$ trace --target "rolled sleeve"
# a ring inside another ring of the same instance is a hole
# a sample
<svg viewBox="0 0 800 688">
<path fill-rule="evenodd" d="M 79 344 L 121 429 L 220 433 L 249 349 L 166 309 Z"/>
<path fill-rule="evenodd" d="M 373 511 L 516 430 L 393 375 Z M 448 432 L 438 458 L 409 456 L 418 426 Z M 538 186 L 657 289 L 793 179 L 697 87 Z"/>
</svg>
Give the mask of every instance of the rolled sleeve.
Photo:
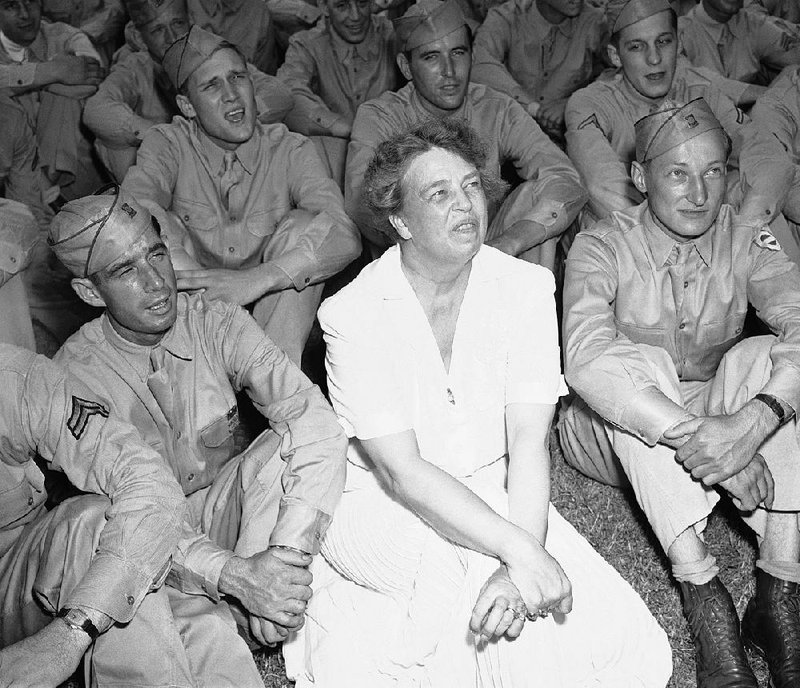
<svg viewBox="0 0 800 688">
<path fill-rule="evenodd" d="M 283 490 L 278 521 L 270 542 L 317 554 L 322 536 L 344 489 L 346 439 L 332 409 L 320 392 L 306 377 L 240 308 L 231 309 L 219 329 L 218 337 L 221 354 L 236 389 L 246 391 L 258 409 L 270 422 L 271 429 L 281 438 L 280 455 L 285 464 L 281 479 Z"/>
<path fill-rule="evenodd" d="M 232 551 L 221 548 L 210 540 L 207 535 L 194 530 L 190 524 L 185 523 L 183 535 L 176 548 L 171 569 L 167 579 L 170 586 L 190 594 L 204 594 L 216 602 L 222 597 L 218 587 L 221 570 L 234 555 Z"/>
</svg>

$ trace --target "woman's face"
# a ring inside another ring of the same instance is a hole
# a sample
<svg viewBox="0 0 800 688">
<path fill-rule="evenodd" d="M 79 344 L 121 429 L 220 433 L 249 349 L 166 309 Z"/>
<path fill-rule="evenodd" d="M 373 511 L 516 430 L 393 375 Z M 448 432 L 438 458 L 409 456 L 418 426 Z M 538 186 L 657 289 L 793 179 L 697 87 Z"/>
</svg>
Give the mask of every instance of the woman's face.
<svg viewBox="0 0 800 688">
<path fill-rule="evenodd" d="M 410 164 L 403 178 L 403 206 L 399 216 L 392 216 L 392 223 L 405 240 L 403 250 L 411 250 L 422 259 L 446 265 L 468 262 L 477 253 L 485 238 L 487 226 L 487 208 L 479 171 L 459 156 L 438 148 L 417 156 Z"/>
</svg>

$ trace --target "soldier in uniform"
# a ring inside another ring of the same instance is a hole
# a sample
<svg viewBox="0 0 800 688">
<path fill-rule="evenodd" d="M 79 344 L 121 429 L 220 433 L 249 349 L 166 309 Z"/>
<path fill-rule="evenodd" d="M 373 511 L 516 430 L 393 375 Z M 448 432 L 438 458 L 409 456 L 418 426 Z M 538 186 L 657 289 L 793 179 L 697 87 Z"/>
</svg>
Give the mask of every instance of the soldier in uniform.
<svg viewBox="0 0 800 688">
<path fill-rule="evenodd" d="M 294 97 L 294 108 L 285 121 L 292 130 L 311 137 L 333 177 L 342 188 L 348 143 L 357 108 L 366 101 L 379 96 L 386 91 L 395 90 L 400 82 L 395 60 L 396 49 L 392 25 L 384 16 L 373 15 L 371 0 L 325 0 L 325 21 L 312 29 L 294 34 L 290 40 L 284 62 L 277 74 L 291 90 Z"/>
<path fill-rule="evenodd" d="M 257 645 L 275 644 L 303 623 L 306 601 L 311 597 L 309 565 L 318 549 L 344 484 L 346 439 L 334 413 L 320 392 L 266 336 L 254 320 L 237 305 L 178 292 L 169 254 L 148 211 L 124 193 L 87 197 L 67 204 L 53 221 L 50 232 L 54 251 L 75 276 L 73 287 L 86 302 L 106 310 L 67 341 L 56 358 L 94 390 L 104 390 L 111 411 L 135 425 L 147 443 L 158 448 L 187 497 L 188 513 L 168 581 L 161 622 L 183 666 L 192 669 L 186 685 L 262 686 L 261 679 L 248 647 L 237 631 L 237 625 Z M 236 393 L 244 391 L 271 426 L 248 444 L 239 420 Z"/>
<path fill-rule="evenodd" d="M 784 67 L 800 62 L 800 34 L 798 28 L 769 15 L 743 7 L 743 0 L 703 0 L 678 21 L 681 49 L 694 65 L 711 69 L 724 76 L 735 80 L 768 86 L 774 75 Z"/>
<path fill-rule="evenodd" d="M 562 140 L 564 132 L 564 112 L 568 97 L 576 90 L 588 84 L 603 68 L 605 48 L 608 40 L 607 28 L 602 9 L 584 5 L 583 0 L 511 0 L 490 9 L 475 38 L 475 65 L 473 69 L 474 80 L 506 93 L 523 105 L 549 135 Z"/>
<path fill-rule="evenodd" d="M 160 456 L 145 444 L 131 426 L 115 421 L 103 396 L 95 394 L 42 355 L 0 343 L 0 494 L 0 682 L 13 686 L 59 686 L 71 676 L 86 652 L 86 686 L 159 686 L 170 673 L 172 648 L 168 644 L 127 642 L 136 635 L 132 629 L 148 624 L 148 609 L 156 602 L 180 534 L 185 508 L 185 497 Z M 34 458 L 38 455 L 51 468 L 61 472 L 84 493 L 48 510 L 44 476 Z M 156 638 L 161 630 L 154 625 L 150 630 Z"/>
<path fill-rule="evenodd" d="M 636 123 L 636 159 L 632 168 L 633 182 L 647 200 L 579 232 L 567 260 L 564 300 L 565 377 L 577 395 L 558 421 L 561 442 L 567 461 L 591 477 L 612 485 L 631 485 L 679 583 L 684 610 L 695 645 L 699 688 L 758 687 L 744 653 L 736 608 L 720 577 L 715 558 L 703 541 L 703 529 L 722 491 L 728 493 L 759 540 L 755 591 L 741 624 L 744 639 L 766 657 L 775 686 L 797 685 L 800 680 L 800 460 L 796 416 L 800 398 L 800 272 L 765 226 L 751 224 L 723 202 L 729 141 L 720 122 L 702 98 L 681 107 L 662 109 Z M 777 335 L 741 339 L 749 303 Z"/>
<path fill-rule="evenodd" d="M 258 124 L 252 82 L 241 55 L 228 43 L 195 25 L 167 49 L 162 64 L 178 94 L 177 101 L 182 114 L 168 124 L 158 125 L 147 131 L 138 153 L 136 165 L 130 168 L 122 184 L 132 195 L 158 213 L 158 207 L 171 211 L 164 228 L 178 272 L 178 287 L 183 290 L 204 289 L 208 298 L 219 298 L 252 307 L 254 316 L 274 342 L 298 364 L 318 307 L 324 280 L 334 275 L 360 254 L 360 244 L 356 228 L 344 211 L 341 193 L 326 173 L 311 141 L 280 126 Z"/>
<path fill-rule="evenodd" d="M 116 180 L 121 181 L 130 167 L 135 163 L 137 151 L 148 129 L 156 124 L 168 123 L 179 111 L 175 100 L 176 94 L 161 63 L 166 49 L 191 28 L 185 0 L 129 0 L 127 10 L 146 49 L 122 52 L 95 94 L 87 100 L 84 111 L 84 121 L 97 137 L 95 146 L 104 165 Z M 287 88 L 276 78 L 262 73 L 250 65 L 248 69 L 253 79 L 260 122 L 265 123 L 281 122 L 292 107 L 293 99 Z"/>
<path fill-rule="evenodd" d="M 566 113 L 568 153 L 580 172 L 589 192 L 588 209 L 593 219 L 603 219 L 613 212 L 642 202 L 643 196 L 631 179 L 630 167 L 635 151 L 634 122 L 658 108 L 667 100 L 681 104 L 702 96 L 733 141 L 733 151 L 729 161 L 732 171 L 736 169 L 747 117 L 706 75 L 693 68 L 685 59 L 679 57 L 675 14 L 667 0 L 629 0 L 613 10 L 618 13 L 611 23 L 612 35 L 608 48 L 610 61 L 620 70 L 612 78 L 599 80 L 574 94 L 568 102 Z M 727 177 L 732 200 L 741 200 L 743 193 L 736 173 Z"/>
</svg>

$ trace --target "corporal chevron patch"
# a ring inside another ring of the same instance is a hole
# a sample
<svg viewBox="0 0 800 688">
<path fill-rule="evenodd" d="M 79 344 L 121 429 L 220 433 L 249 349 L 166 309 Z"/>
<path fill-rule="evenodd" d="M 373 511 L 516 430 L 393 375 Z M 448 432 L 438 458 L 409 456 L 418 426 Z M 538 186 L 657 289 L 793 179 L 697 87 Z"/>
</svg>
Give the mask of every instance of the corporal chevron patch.
<svg viewBox="0 0 800 688">
<path fill-rule="evenodd" d="M 588 117 L 581 122 L 577 127 L 578 131 L 589 126 L 593 126 L 597 128 L 605 135 L 605 133 L 600 125 L 597 117 L 595 113 L 594 113 Z"/>
<path fill-rule="evenodd" d="M 108 408 L 98 402 L 86 400 L 73 395 L 72 402 L 71 412 L 66 424 L 73 437 L 77 440 L 81 438 L 85 431 L 89 420 L 92 415 L 99 415 L 106 419 L 109 414 Z"/>
</svg>

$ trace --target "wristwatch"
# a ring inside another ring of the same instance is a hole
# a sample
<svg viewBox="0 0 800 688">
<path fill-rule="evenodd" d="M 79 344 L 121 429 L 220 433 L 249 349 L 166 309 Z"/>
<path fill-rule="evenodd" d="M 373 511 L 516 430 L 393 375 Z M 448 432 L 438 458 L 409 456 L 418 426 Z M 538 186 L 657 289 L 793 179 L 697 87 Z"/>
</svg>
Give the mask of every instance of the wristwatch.
<svg viewBox="0 0 800 688">
<path fill-rule="evenodd" d="M 68 626 L 74 629 L 86 633 L 92 641 L 99 636 L 100 632 L 85 612 L 76 608 L 62 608 L 56 616 L 63 619 Z"/>
</svg>

